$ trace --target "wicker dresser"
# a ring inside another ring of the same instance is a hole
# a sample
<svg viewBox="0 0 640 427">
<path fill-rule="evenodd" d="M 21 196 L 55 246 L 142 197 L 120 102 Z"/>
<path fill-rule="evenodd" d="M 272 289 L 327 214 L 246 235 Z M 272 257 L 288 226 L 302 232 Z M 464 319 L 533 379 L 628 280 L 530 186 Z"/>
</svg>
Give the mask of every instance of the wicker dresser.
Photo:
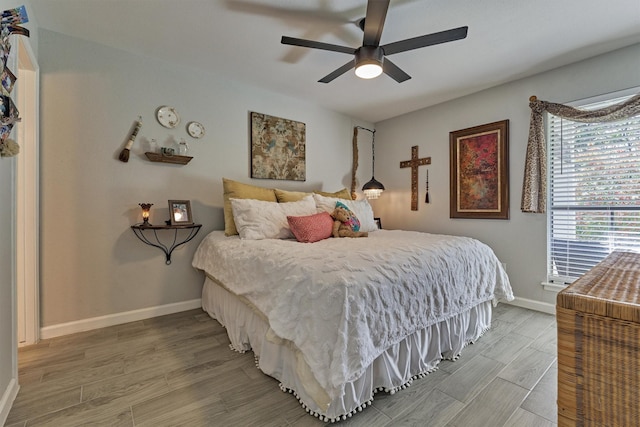
<svg viewBox="0 0 640 427">
<path fill-rule="evenodd" d="M 558 294 L 556 307 L 558 331 L 558 426 L 640 426 L 640 253 L 614 252 L 567 288 Z"/>
</svg>

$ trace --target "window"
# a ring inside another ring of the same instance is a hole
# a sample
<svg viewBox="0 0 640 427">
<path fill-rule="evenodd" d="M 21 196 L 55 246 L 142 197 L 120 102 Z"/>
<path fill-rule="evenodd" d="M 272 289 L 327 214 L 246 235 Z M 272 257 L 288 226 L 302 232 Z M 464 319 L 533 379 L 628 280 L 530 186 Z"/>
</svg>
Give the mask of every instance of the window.
<svg viewBox="0 0 640 427">
<path fill-rule="evenodd" d="M 580 123 L 548 115 L 549 162 L 548 257 L 548 279 L 553 282 L 570 283 L 582 275 L 614 250 L 640 251 L 640 115 L 615 122 L 601 123 Z M 588 110 L 602 108 L 623 102 L 632 96 L 612 96 L 610 100 L 593 103 L 576 104 L 577 108 Z"/>
</svg>

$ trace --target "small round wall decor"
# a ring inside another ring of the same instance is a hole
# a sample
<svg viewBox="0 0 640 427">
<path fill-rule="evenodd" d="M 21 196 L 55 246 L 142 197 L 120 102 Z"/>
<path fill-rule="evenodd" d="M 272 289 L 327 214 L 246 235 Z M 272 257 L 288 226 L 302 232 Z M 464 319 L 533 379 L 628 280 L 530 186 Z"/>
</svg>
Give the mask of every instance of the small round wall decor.
<svg viewBox="0 0 640 427">
<path fill-rule="evenodd" d="M 204 136 L 205 132 L 205 130 L 204 126 L 200 123 L 195 121 L 192 121 L 187 124 L 187 131 L 190 136 L 194 138 L 198 139 Z"/>
<path fill-rule="evenodd" d="M 180 123 L 180 118 L 178 114 L 174 108 L 169 106 L 160 106 L 156 112 L 156 117 L 159 123 L 163 126 L 170 129 L 174 128 Z"/>
</svg>

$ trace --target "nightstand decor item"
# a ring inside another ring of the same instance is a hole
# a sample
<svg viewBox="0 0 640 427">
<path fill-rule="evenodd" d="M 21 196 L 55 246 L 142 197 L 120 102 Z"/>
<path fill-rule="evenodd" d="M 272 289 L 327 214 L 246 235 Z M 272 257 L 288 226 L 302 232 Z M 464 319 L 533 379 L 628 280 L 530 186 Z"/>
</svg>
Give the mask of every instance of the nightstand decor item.
<svg viewBox="0 0 640 427">
<path fill-rule="evenodd" d="M 150 211 L 151 206 L 153 206 L 153 203 L 139 203 L 139 207 L 140 206 L 142 210 L 142 214 L 143 222 L 141 225 L 143 227 L 147 227 L 152 225 L 149 223 Z"/>
<path fill-rule="evenodd" d="M 188 225 L 193 224 L 193 222 L 190 201 L 188 200 L 169 200 L 168 203 L 169 203 L 170 223 L 172 225 Z"/>
<path fill-rule="evenodd" d="M 9 35 L 13 34 L 29 37 L 29 30 L 18 25 L 29 22 L 25 6 L 24 5 L 19 7 L 5 10 L 1 13 L 0 26 L 0 55 L 3 59 L 0 63 L 0 76 L 3 95 L 0 98 L 2 106 L 0 110 L 0 157 L 11 157 L 19 154 L 19 146 L 14 140 L 9 138 L 15 122 L 20 121 L 18 110 L 10 96 L 8 96 L 11 92 L 16 81 L 16 77 L 6 65 L 7 59 L 10 54 L 11 47 Z"/>
<path fill-rule="evenodd" d="M 139 116 L 134 128 L 129 138 L 129 139 L 124 148 L 121 152 L 119 156 L 119 160 L 123 162 L 128 162 L 129 158 L 130 150 L 133 144 L 142 125 L 142 118 L 143 117 Z"/>
</svg>

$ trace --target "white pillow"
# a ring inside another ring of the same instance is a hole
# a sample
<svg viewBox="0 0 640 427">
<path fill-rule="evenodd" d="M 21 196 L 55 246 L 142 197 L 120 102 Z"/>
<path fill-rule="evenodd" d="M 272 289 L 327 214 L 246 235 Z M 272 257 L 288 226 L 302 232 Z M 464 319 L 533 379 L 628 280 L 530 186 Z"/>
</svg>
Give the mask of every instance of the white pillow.
<svg viewBox="0 0 640 427">
<path fill-rule="evenodd" d="M 375 222 L 372 208 L 367 199 L 359 200 L 348 200 L 337 198 L 322 196 L 318 194 L 313 194 L 318 212 L 325 212 L 332 213 L 334 210 L 337 202 L 339 201 L 348 207 L 356 216 L 360 222 L 360 231 L 367 232 L 377 231 L 378 229 L 376 222 Z"/>
<path fill-rule="evenodd" d="M 289 227 L 287 216 L 302 216 L 311 215 L 316 213 L 316 205 L 312 196 L 310 195 L 299 201 L 282 203 L 263 201 L 252 199 L 239 199 L 231 198 L 232 211 L 235 224 L 241 239 L 250 240 L 295 238 Z"/>
</svg>

